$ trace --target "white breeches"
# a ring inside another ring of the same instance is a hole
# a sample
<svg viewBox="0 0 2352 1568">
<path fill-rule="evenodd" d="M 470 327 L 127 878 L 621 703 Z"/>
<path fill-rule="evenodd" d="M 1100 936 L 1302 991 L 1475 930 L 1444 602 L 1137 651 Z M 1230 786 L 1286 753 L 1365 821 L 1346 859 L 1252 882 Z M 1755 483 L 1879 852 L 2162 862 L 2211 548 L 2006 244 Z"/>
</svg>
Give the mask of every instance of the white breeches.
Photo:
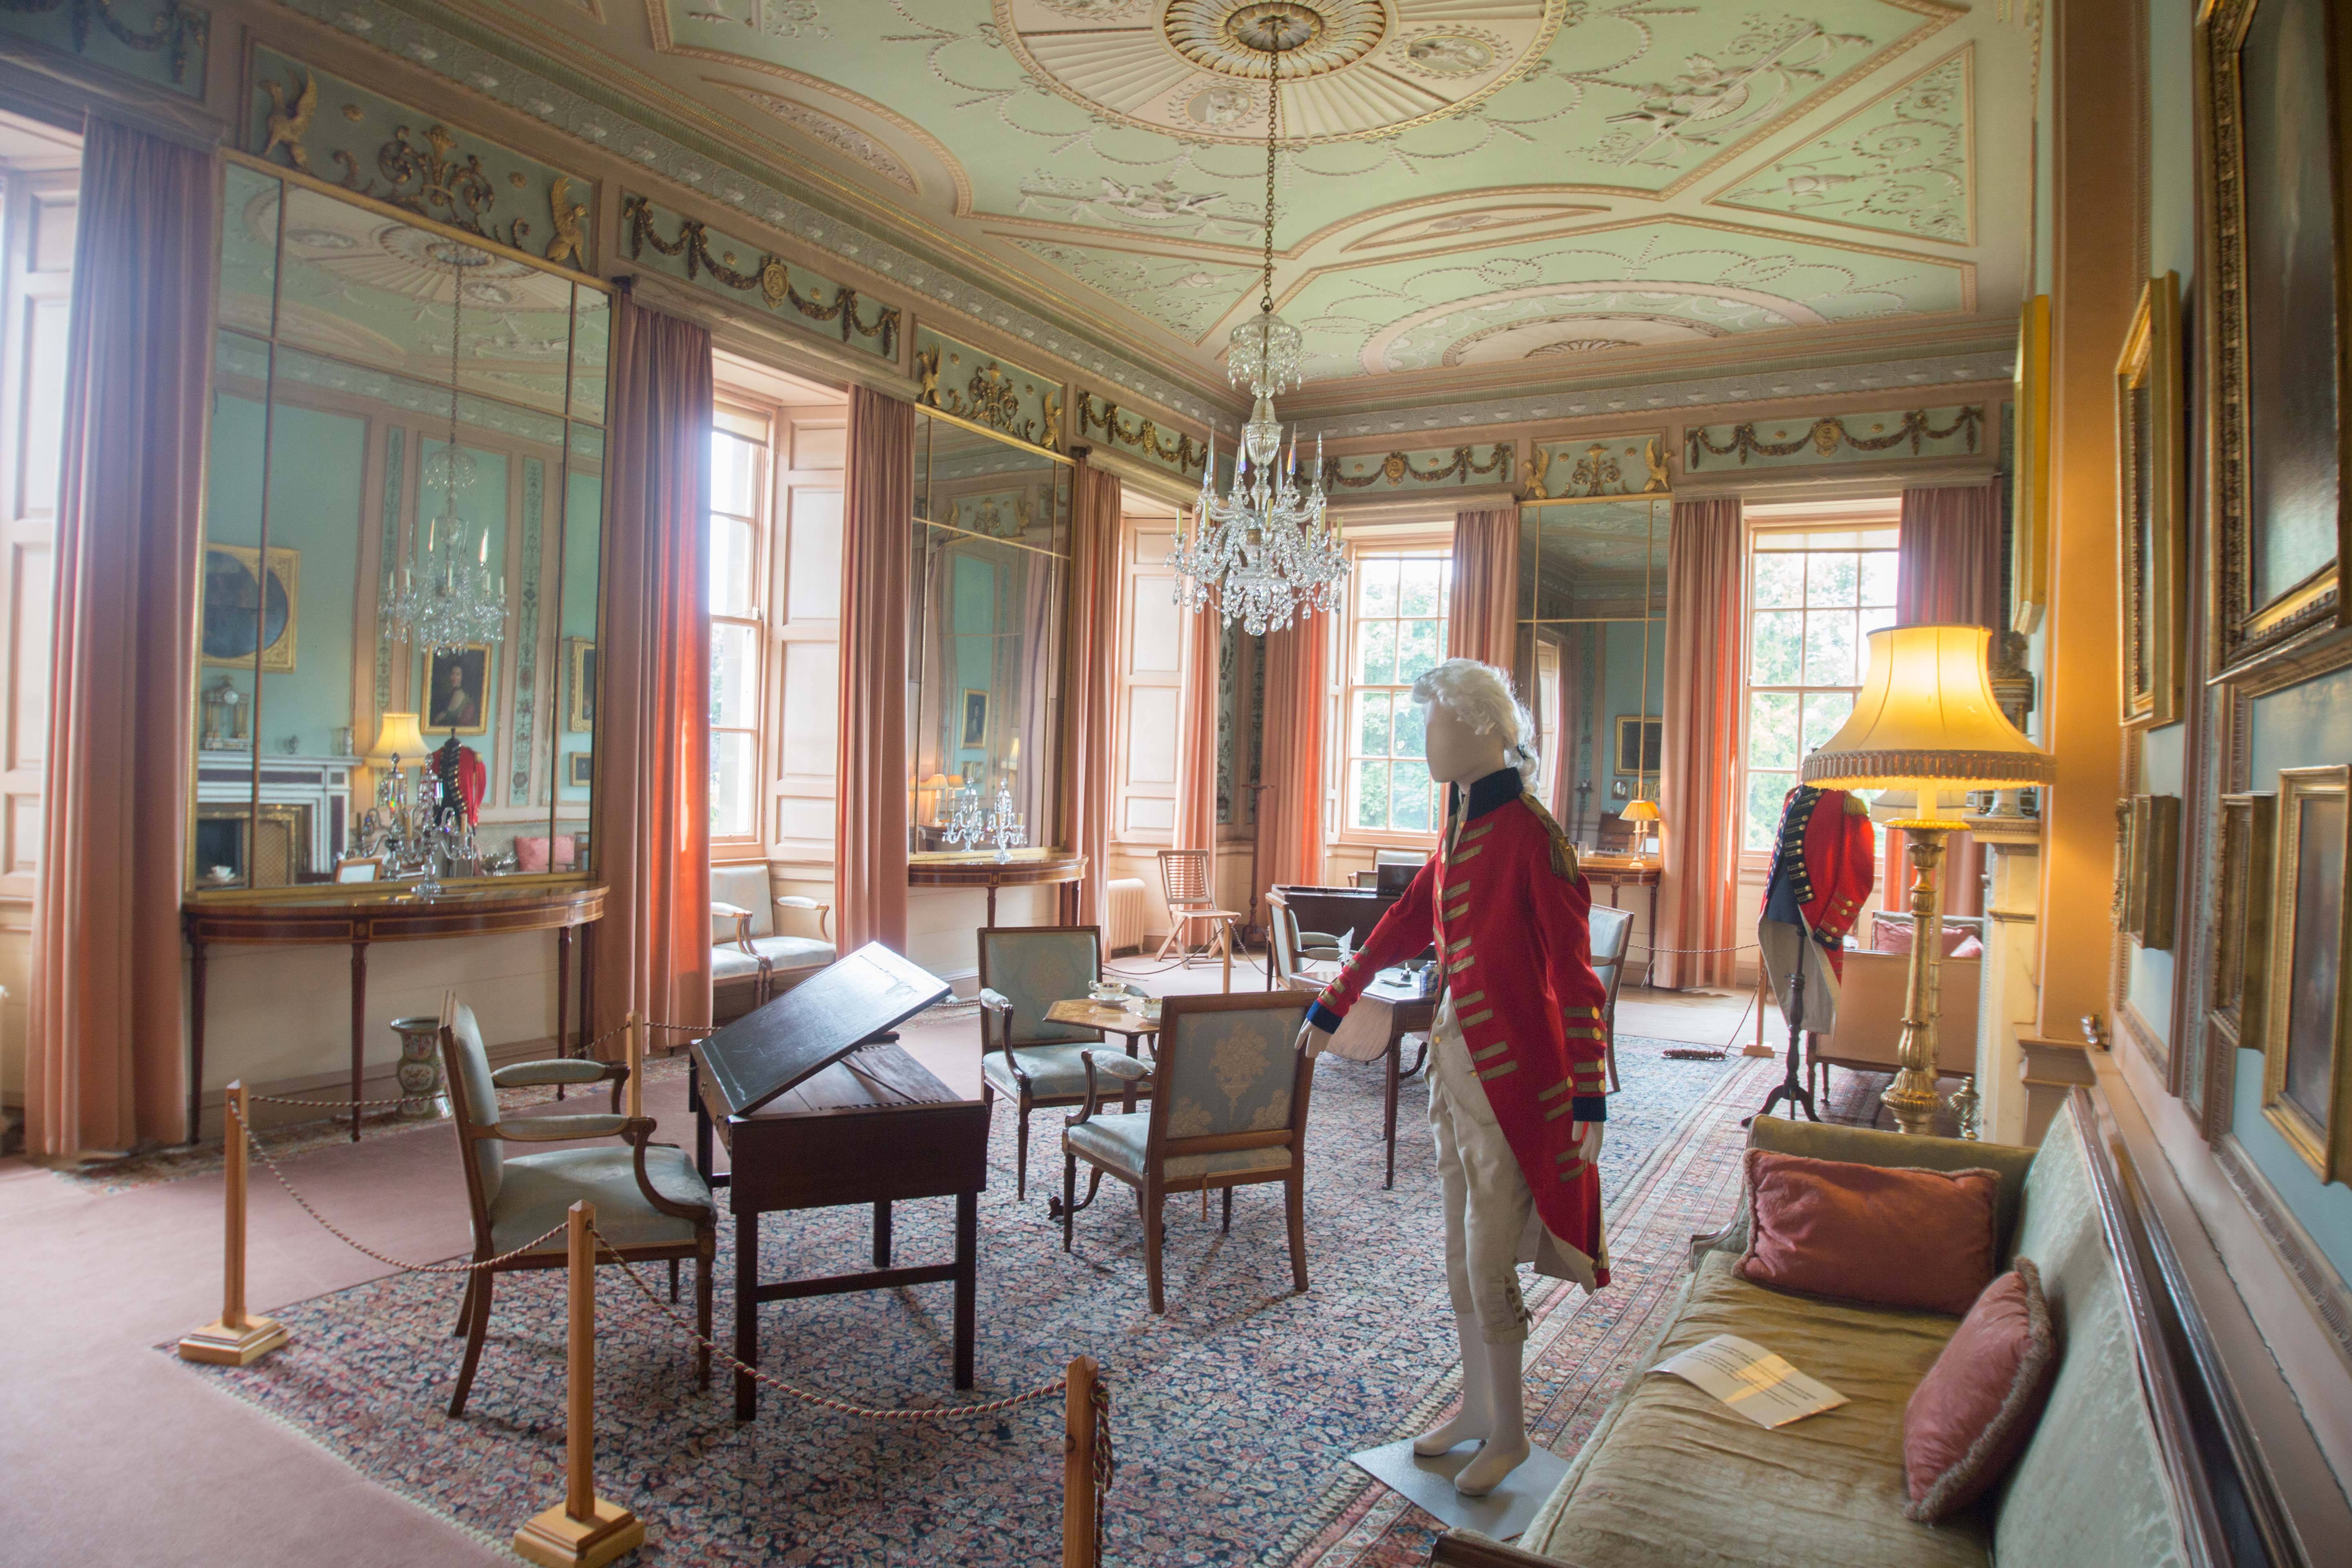
<svg viewBox="0 0 2352 1568">
<path fill-rule="evenodd" d="M 1445 1210 L 1447 1277 L 1454 1310 L 1463 1322 L 1476 1321 L 1486 1343 L 1496 1344 L 1524 1342 L 1531 1321 L 1519 1288 L 1517 1267 L 1533 1211 L 1533 1200 L 1521 1171 L 1468 1061 L 1466 1048 L 1454 1026 L 1449 999 L 1441 1005 L 1431 1040 L 1430 1116 Z"/>
</svg>

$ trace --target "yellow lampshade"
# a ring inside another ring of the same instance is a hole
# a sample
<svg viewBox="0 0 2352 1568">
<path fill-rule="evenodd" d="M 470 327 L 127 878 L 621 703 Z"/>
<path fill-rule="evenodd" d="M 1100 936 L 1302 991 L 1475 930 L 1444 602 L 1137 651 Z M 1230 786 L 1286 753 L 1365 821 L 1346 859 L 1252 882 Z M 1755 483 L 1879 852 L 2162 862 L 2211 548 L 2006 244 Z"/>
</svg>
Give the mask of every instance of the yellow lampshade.
<svg viewBox="0 0 2352 1568">
<path fill-rule="evenodd" d="M 1912 626 L 1872 631 L 1868 670 L 1845 725 L 1802 763 L 1803 782 L 1819 787 L 1907 789 L 1917 792 L 1922 818 L 1937 815 L 1936 796 L 2047 782 L 2054 778 L 2054 760 L 2025 737 L 2000 712 L 1990 688 L 1986 658 L 1990 631 L 1975 626 Z"/>
<path fill-rule="evenodd" d="M 366 759 L 370 765 L 379 767 L 391 766 L 395 757 L 410 762 L 420 762 L 433 749 L 421 734 L 415 712 L 387 712 L 383 715 L 382 728 Z"/>
<path fill-rule="evenodd" d="M 1629 803 L 1619 814 L 1623 820 L 1645 822 L 1657 822 L 1663 819 L 1655 803 L 1644 798 L 1636 798 Z"/>
</svg>

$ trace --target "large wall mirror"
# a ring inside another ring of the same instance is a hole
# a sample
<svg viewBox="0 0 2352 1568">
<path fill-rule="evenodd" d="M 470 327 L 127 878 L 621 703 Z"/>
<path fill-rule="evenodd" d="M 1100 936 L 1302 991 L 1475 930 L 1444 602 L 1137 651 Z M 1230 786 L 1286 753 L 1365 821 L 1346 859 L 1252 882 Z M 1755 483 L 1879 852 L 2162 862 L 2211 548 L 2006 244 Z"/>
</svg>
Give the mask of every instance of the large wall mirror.
<svg viewBox="0 0 2352 1568">
<path fill-rule="evenodd" d="M 1665 569 L 1672 500 L 1663 496 L 1562 501 L 1523 506 L 1518 558 L 1518 635 L 1514 679 L 1536 716 L 1540 764 L 1534 789 L 1574 842 L 1589 849 L 1633 853 L 1646 839 L 1644 825 L 1623 815 L 1629 804 L 1658 798 L 1664 717 L 1665 630 Z"/>
<path fill-rule="evenodd" d="M 238 162 L 226 166 L 206 507 L 188 884 L 199 893 L 370 881 L 586 873 L 593 779 L 608 295 L 576 275 Z M 445 779 L 471 820 L 420 833 L 421 804 Z"/>
<path fill-rule="evenodd" d="M 1072 465 L 1057 456 L 919 409 L 916 421 L 909 658 L 910 853 L 919 859 L 978 855 L 1041 858 L 1057 848 L 1055 806 L 1061 753 L 1063 646 L 1069 565 Z"/>
</svg>

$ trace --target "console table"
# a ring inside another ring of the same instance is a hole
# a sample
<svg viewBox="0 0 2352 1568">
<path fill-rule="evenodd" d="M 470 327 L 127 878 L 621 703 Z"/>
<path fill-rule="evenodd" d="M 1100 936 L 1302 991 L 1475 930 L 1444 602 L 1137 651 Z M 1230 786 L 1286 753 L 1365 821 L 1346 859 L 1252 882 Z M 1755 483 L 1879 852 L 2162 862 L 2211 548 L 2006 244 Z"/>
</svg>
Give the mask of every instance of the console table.
<svg viewBox="0 0 2352 1568">
<path fill-rule="evenodd" d="M 997 861 L 992 852 L 968 857 L 914 858 L 908 864 L 909 887 L 981 887 L 986 889 L 987 927 L 995 928 L 997 891 L 1000 887 L 1063 885 L 1062 901 L 1067 906 L 1072 897 L 1070 887 L 1085 878 L 1087 863 L 1084 855 Z M 1072 918 L 1072 911 L 1065 908 L 1064 919 Z"/>
<path fill-rule="evenodd" d="M 313 894 L 294 890 L 253 897 L 190 898 L 183 905 L 184 928 L 191 951 L 191 1057 L 187 1124 L 190 1142 L 197 1139 L 205 1043 L 206 949 L 212 944 L 289 945 L 348 944 L 352 951 L 351 1100 L 362 1099 L 366 1016 L 367 949 L 374 942 L 423 940 L 541 930 L 558 933 L 557 1042 L 564 1049 L 573 931 L 602 919 L 605 886 L 573 881 L 517 886 L 495 882 L 462 884 L 426 899 L 398 884 L 332 884 Z M 593 948 L 588 947 L 580 964 L 582 1031 L 585 1034 Z M 351 1138 L 360 1137 L 360 1110 L 352 1110 Z"/>
</svg>

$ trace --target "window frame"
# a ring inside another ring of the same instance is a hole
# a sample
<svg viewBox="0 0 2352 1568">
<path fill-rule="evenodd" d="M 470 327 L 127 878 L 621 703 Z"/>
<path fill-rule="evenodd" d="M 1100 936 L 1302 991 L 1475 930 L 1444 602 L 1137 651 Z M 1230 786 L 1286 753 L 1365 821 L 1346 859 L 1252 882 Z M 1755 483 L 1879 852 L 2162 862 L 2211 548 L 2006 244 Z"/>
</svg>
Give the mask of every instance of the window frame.
<svg viewBox="0 0 2352 1568">
<path fill-rule="evenodd" d="M 710 438 L 714 458 L 719 439 L 727 438 L 751 444 L 749 437 L 725 426 L 726 418 L 763 426 L 766 435 L 756 446 L 762 457 L 753 464 L 757 489 L 752 515 L 720 510 L 714 488 L 706 512 L 706 542 L 715 545 L 715 521 L 722 516 L 750 526 L 752 543 L 747 577 L 751 588 L 750 614 L 723 613 L 706 605 L 715 660 L 721 626 L 751 630 L 754 656 L 747 661 L 753 689 L 746 706 L 750 722 L 721 726 L 714 714 L 709 726 L 713 812 L 716 808 L 719 736 L 739 734 L 749 736 L 751 767 L 746 788 L 751 820 L 747 832 L 721 834 L 714 816 L 709 839 L 713 860 L 765 858 L 768 838 L 767 806 L 770 742 L 768 729 L 772 617 L 772 561 L 779 418 L 775 410 L 720 395 L 716 400 Z"/>
<path fill-rule="evenodd" d="M 1339 615 L 1336 617 L 1332 694 L 1338 743 L 1329 750 L 1336 771 L 1330 803 L 1332 828 L 1327 835 L 1327 845 L 1433 850 L 1444 830 L 1444 787 L 1432 783 L 1432 826 L 1426 830 L 1361 826 L 1355 820 L 1353 786 L 1359 762 L 1385 762 L 1392 764 L 1400 759 L 1393 749 L 1377 759 L 1358 752 L 1360 732 L 1355 722 L 1358 693 L 1378 691 L 1406 697 L 1412 682 L 1360 682 L 1359 640 L 1363 625 L 1363 567 L 1374 561 L 1438 560 L 1443 564 L 1439 610 L 1433 618 L 1440 631 L 1439 658 L 1444 659 L 1452 605 L 1454 544 L 1449 529 L 1387 534 L 1349 543 L 1349 574 Z M 1370 618 L 1398 626 L 1401 644 L 1402 624 L 1433 617 L 1399 614 Z"/>
</svg>

